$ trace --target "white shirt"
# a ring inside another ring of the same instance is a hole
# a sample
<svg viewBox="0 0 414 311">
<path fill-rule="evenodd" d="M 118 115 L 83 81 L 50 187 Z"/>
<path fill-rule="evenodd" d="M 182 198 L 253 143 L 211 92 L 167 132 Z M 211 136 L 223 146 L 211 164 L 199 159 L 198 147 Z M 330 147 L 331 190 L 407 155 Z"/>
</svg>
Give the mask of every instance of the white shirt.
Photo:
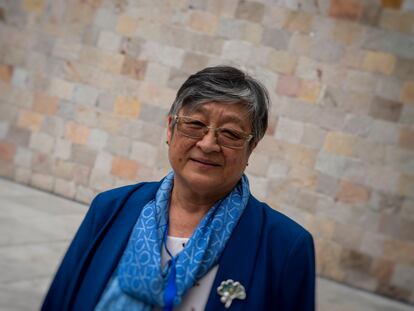
<svg viewBox="0 0 414 311">
<path fill-rule="evenodd" d="M 196 283 L 193 287 L 189 289 L 183 297 L 182 302 L 179 306 L 175 307 L 174 310 L 181 311 L 200 311 L 204 310 L 218 269 L 218 264 L 217 266 L 212 267 L 208 273 L 198 281 Z M 188 238 L 184 238 L 167 236 L 167 242 L 166 240 L 167 247 L 171 254 L 175 256 L 183 249 L 185 245 L 188 241 Z M 162 247 L 161 260 L 163 267 L 170 258 L 170 257 L 164 247 Z"/>
</svg>

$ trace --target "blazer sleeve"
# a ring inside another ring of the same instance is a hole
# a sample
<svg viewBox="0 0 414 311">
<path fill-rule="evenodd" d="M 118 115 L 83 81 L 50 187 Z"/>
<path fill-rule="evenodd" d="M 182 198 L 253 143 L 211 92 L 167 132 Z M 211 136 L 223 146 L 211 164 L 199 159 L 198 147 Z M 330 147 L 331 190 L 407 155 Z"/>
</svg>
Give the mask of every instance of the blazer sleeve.
<svg viewBox="0 0 414 311">
<path fill-rule="evenodd" d="M 69 302 L 76 288 L 78 279 L 81 275 L 82 264 L 84 261 L 99 229 L 99 226 L 97 226 L 96 215 L 99 198 L 99 194 L 92 202 L 90 207 L 74 238 L 71 243 L 55 275 L 48 292 L 45 297 L 41 310 L 43 311 L 50 310 L 68 310 Z"/>
<path fill-rule="evenodd" d="M 312 237 L 308 232 L 306 232 L 297 238 L 288 256 L 285 269 L 283 271 L 283 306 L 280 310 L 299 311 L 315 311 L 315 262 L 314 245 Z"/>
</svg>

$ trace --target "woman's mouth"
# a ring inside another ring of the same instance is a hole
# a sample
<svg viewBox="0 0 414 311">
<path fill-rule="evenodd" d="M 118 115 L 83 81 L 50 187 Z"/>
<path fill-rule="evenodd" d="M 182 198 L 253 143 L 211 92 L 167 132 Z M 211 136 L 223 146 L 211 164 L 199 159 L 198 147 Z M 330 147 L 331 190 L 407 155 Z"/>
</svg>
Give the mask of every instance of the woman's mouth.
<svg viewBox="0 0 414 311">
<path fill-rule="evenodd" d="M 197 163 L 198 164 L 205 165 L 203 166 L 217 167 L 221 166 L 221 165 L 217 163 L 206 159 L 194 158 L 190 158 L 192 161 Z"/>
</svg>

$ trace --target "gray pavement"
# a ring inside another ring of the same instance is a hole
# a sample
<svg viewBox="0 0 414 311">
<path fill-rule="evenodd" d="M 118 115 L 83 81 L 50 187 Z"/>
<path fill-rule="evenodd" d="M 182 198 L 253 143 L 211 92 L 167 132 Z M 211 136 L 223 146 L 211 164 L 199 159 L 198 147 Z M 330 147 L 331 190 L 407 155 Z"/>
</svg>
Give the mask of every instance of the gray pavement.
<svg viewBox="0 0 414 311">
<path fill-rule="evenodd" d="M 5 180 L 0 178 L 0 310 L 38 310 L 44 294 L 47 289 L 55 270 L 69 243 L 87 210 L 87 206 L 47 193 Z M 317 282 L 318 286 L 318 311 L 414 311 L 413 307 L 324 279 L 318 278 Z"/>
</svg>

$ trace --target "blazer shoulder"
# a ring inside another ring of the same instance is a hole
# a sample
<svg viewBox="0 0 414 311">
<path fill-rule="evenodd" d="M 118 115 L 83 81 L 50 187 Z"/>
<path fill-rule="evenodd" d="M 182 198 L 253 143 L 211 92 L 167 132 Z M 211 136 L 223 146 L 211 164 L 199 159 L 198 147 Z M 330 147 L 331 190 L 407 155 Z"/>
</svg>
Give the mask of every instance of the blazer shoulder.
<svg viewBox="0 0 414 311">
<path fill-rule="evenodd" d="M 124 207 L 128 207 L 132 204 L 136 203 L 138 204 L 147 202 L 154 194 L 158 188 L 159 182 L 143 182 L 112 189 L 99 193 L 92 201 L 88 213 L 92 215 L 97 221 L 102 220 L 104 221 L 117 210 Z"/>
<path fill-rule="evenodd" d="M 124 186 L 104 191 L 98 194 L 92 201 L 91 205 L 101 204 L 104 203 L 104 205 L 112 204 L 115 202 L 123 201 L 132 195 L 138 190 L 145 191 L 151 191 L 154 186 L 158 185 L 158 182 L 140 182 L 140 183 L 129 185 Z"/>
</svg>

